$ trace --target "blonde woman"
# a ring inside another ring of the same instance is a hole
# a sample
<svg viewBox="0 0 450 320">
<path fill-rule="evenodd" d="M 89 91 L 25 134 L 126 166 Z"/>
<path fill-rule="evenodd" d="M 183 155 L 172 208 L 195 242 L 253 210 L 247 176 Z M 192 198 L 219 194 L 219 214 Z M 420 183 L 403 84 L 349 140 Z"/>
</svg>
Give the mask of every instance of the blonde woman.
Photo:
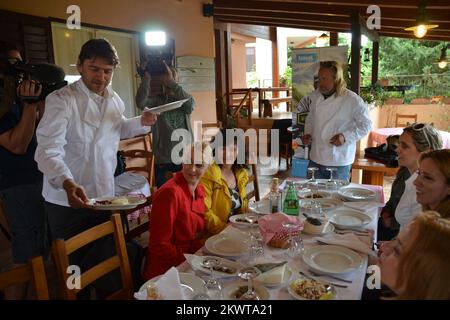
<svg viewBox="0 0 450 320">
<path fill-rule="evenodd" d="M 325 61 L 320 63 L 318 88 L 308 96 L 311 100 L 310 111 L 306 119 L 305 128 L 304 144 L 311 144 L 310 159 L 309 166 L 318 168 L 315 174 L 315 178 L 329 178 L 330 174 L 325 168 L 333 167 L 337 169 L 334 177 L 338 179 L 349 180 L 350 169 L 355 157 L 356 143 L 370 131 L 372 124 L 368 114 L 368 108 L 364 101 L 355 93 L 347 89 L 343 74 L 342 66 L 335 61 Z"/>
<path fill-rule="evenodd" d="M 396 239 L 392 250 L 383 253 L 380 258 L 379 263 L 381 271 L 381 281 L 396 293 L 396 299 L 427 300 L 431 299 L 450 300 L 450 274 L 449 270 L 450 260 L 450 220 L 443 218 L 436 211 L 427 211 L 418 215 L 401 231 Z"/>
</svg>

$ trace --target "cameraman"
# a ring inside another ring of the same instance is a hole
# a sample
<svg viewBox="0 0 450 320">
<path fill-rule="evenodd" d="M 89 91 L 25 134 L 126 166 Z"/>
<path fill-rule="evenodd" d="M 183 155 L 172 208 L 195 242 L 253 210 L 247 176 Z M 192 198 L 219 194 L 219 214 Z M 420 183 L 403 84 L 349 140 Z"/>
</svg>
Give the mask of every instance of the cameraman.
<svg viewBox="0 0 450 320">
<path fill-rule="evenodd" d="M 142 80 L 136 95 L 136 101 L 138 108 L 142 109 L 155 107 L 176 101 L 189 98 L 181 107 L 170 111 L 164 112 L 160 114 L 156 123 L 152 128 L 153 140 L 152 150 L 155 157 L 155 178 L 157 187 L 161 186 L 171 177 L 173 173 L 181 170 L 181 165 L 174 164 L 171 159 L 171 154 L 172 148 L 179 142 L 170 140 L 173 131 L 180 128 L 188 130 L 193 138 L 191 123 L 191 114 L 194 109 L 195 102 L 192 96 L 184 90 L 177 82 L 177 74 L 175 68 L 168 66 L 165 61 L 162 61 L 165 72 L 162 76 L 163 92 L 157 95 L 150 93 L 150 84 L 151 76 L 149 72 L 149 61 L 145 61 L 141 64 L 139 74 L 143 75 Z"/>
<path fill-rule="evenodd" d="M 15 266 L 23 265 L 34 255 L 46 255 L 48 246 L 47 229 L 47 223 L 44 208 L 44 201 L 42 197 L 42 174 L 38 169 L 34 157 L 37 144 L 35 130 L 40 114 L 39 110 L 43 110 L 44 101 L 29 103 L 20 101 L 15 94 L 21 97 L 40 96 L 42 87 L 33 80 L 24 80 L 18 84 L 12 98 L 10 90 L 6 89 L 12 61 L 22 61 L 18 46 L 0 41 L 0 74 L 4 85 L 0 99 L 7 99 L 12 102 L 0 119 L 0 196 L 3 201 L 6 216 L 11 226 L 13 262 Z M 26 286 L 17 286 L 8 298 L 21 299 L 26 297 Z"/>
</svg>

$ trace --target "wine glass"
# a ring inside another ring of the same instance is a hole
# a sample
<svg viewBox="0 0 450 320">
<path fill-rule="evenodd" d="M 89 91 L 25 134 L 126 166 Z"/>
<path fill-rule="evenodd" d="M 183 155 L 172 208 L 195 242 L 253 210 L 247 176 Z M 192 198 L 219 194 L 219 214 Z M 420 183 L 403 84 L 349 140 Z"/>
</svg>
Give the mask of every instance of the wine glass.
<svg viewBox="0 0 450 320">
<path fill-rule="evenodd" d="M 262 236 L 258 231 L 253 231 L 255 232 L 250 232 L 250 263 L 254 262 L 256 265 L 258 257 L 260 257 L 264 255 L 264 242 Z"/>
<path fill-rule="evenodd" d="M 289 232 L 289 238 L 288 243 L 289 241 L 289 247 L 287 251 L 288 256 L 292 257 L 290 258 L 294 258 L 296 257 L 304 250 L 303 243 L 302 239 L 299 236 L 295 238 L 292 235 L 292 231 L 299 227 L 298 226 L 298 225 L 294 223 L 288 221 L 282 223 L 282 226 L 288 230 Z"/>
<path fill-rule="evenodd" d="M 222 299 L 222 287 L 219 281 L 215 278 L 214 273 L 214 267 L 216 267 L 221 264 L 219 258 L 213 257 L 206 257 L 208 258 L 204 258 L 203 263 L 210 271 L 210 276 L 208 280 L 206 280 L 204 286 L 206 290 L 207 295 L 212 299 L 214 300 L 218 300 Z"/>
<path fill-rule="evenodd" d="M 324 218 L 321 204 L 317 201 L 311 201 L 308 207 L 309 216 L 313 217 L 311 218 L 316 218 L 321 219 L 319 218 Z"/>
<path fill-rule="evenodd" d="M 315 178 L 315 171 L 319 170 L 318 169 L 317 167 L 309 167 L 308 170 L 309 174 L 310 172 L 311 177 L 307 182 L 308 187 L 311 191 L 311 198 L 314 198 L 314 194 L 318 192 L 318 184 L 316 179 Z"/>
<path fill-rule="evenodd" d="M 338 183 L 333 177 L 333 172 L 337 171 L 337 168 L 329 167 L 327 167 L 326 170 L 330 172 L 330 176 L 329 180 L 326 181 L 326 189 L 331 192 L 334 192 L 338 190 Z"/>
<path fill-rule="evenodd" d="M 260 275 L 261 274 L 260 270 L 254 267 L 247 267 L 240 270 L 238 275 L 243 279 L 248 281 L 247 288 L 247 292 L 242 295 L 239 299 L 242 300 L 260 300 L 260 298 L 254 289 L 253 284 L 253 279 Z"/>
</svg>

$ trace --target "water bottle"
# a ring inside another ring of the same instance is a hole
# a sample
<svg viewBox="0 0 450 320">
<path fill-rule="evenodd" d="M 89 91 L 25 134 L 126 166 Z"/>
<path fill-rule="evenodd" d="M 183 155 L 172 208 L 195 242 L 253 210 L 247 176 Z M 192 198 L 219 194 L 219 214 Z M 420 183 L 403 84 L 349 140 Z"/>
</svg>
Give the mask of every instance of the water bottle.
<svg viewBox="0 0 450 320">
<path fill-rule="evenodd" d="M 288 215 L 298 216 L 299 212 L 299 201 L 297 196 L 297 192 L 293 182 L 289 180 L 288 185 L 288 187 L 286 195 L 283 204 L 283 212 Z"/>
</svg>

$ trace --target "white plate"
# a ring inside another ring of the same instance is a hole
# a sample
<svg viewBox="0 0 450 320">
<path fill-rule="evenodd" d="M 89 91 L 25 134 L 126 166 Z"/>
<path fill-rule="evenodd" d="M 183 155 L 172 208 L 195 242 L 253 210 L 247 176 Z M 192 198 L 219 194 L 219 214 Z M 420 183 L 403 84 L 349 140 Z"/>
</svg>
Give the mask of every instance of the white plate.
<svg viewBox="0 0 450 320">
<path fill-rule="evenodd" d="M 196 275 L 188 273 L 180 273 L 179 274 L 181 286 L 184 294 L 187 299 L 190 300 L 196 295 L 203 294 L 207 294 L 204 285 L 204 281 Z M 161 275 L 153 278 L 144 283 L 139 290 L 140 291 L 145 290 L 149 282 L 155 282 L 163 276 Z"/>
<path fill-rule="evenodd" d="M 97 210 L 123 210 L 132 209 L 146 202 L 146 198 L 145 197 L 135 196 L 129 195 L 131 196 L 111 197 L 104 197 L 89 199 L 88 205 L 90 205 L 92 209 Z M 125 205 L 111 204 L 100 204 L 96 202 L 101 201 L 109 201 L 118 198 L 127 198 L 129 203 Z"/>
<path fill-rule="evenodd" d="M 302 180 L 300 181 L 294 181 L 294 184 L 299 190 L 302 189 L 308 188 L 308 180 Z M 326 190 L 326 182 L 329 180 L 327 179 L 316 179 L 319 190 L 320 189 Z M 343 180 L 335 179 L 336 183 L 337 181 L 338 188 L 340 188 L 348 185 L 350 183 L 346 180 Z"/>
<path fill-rule="evenodd" d="M 225 300 L 239 300 L 234 296 L 235 292 L 239 289 L 239 287 L 243 286 L 247 287 L 248 282 L 246 281 L 241 280 L 239 281 L 230 283 L 224 287 L 223 292 L 224 301 Z M 268 290 L 263 286 L 255 282 L 253 284 L 254 288 L 260 299 L 261 300 L 269 300 L 270 298 L 270 294 Z"/>
<path fill-rule="evenodd" d="M 250 223 L 245 220 L 246 217 L 251 215 L 248 214 L 240 214 L 236 215 L 230 216 L 229 221 L 233 224 L 237 226 L 244 227 L 257 227 L 259 226 L 258 223 Z M 240 221 L 243 220 L 245 221 Z"/>
<path fill-rule="evenodd" d="M 257 281 L 267 287 L 276 287 L 284 285 L 289 281 L 293 273 L 291 268 L 286 264 L 284 269 L 284 273 L 282 277 L 281 281 L 272 281 L 272 279 L 262 278 L 260 277 L 265 274 L 264 272 L 253 280 Z M 270 270 L 266 272 L 266 273 L 270 273 L 274 270 Z M 260 262 L 263 263 L 265 262 Z"/>
<path fill-rule="evenodd" d="M 316 200 L 328 198 L 330 198 L 331 194 L 329 192 L 323 191 L 317 191 L 319 192 L 314 192 L 314 195 L 315 197 L 312 199 Z M 311 199 L 311 196 L 313 193 L 309 190 L 305 191 L 298 191 L 297 195 L 299 196 L 297 197 Z"/>
<path fill-rule="evenodd" d="M 250 210 L 251 211 L 255 213 L 263 215 L 272 213 L 271 211 L 270 200 L 268 199 L 265 199 L 251 203 L 248 205 Z"/>
<path fill-rule="evenodd" d="M 217 277 L 237 277 L 239 270 L 243 267 L 240 263 L 230 260 L 223 258 L 217 257 L 213 257 L 220 260 L 220 265 L 235 269 L 235 273 L 230 273 L 222 272 L 217 270 L 213 270 L 213 274 Z M 191 265 L 194 270 L 198 271 L 203 273 L 210 274 L 210 272 L 208 268 L 202 266 L 204 259 L 213 256 L 197 256 L 195 255 L 191 262 Z"/>
<path fill-rule="evenodd" d="M 354 229 L 360 228 L 365 225 L 372 221 L 371 217 L 359 211 L 349 209 L 341 208 L 343 209 L 338 209 L 332 212 L 333 215 L 329 218 L 330 223 L 334 224 L 337 228 L 346 229 Z"/>
<path fill-rule="evenodd" d="M 344 274 L 355 270 L 361 267 L 363 260 L 359 254 L 352 250 L 342 246 L 330 245 L 318 245 L 306 249 L 303 255 L 304 262 L 315 271 L 326 274 Z"/>
<path fill-rule="evenodd" d="M 304 198 L 306 199 L 301 199 L 300 204 L 300 206 L 306 205 L 306 206 L 312 201 L 318 202 L 320 204 L 323 211 L 328 211 L 333 210 L 343 205 L 343 203 L 341 200 L 330 198 L 320 198 L 314 199 Z"/>
<path fill-rule="evenodd" d="M 159 106 L 148 109 L 145 110 L 144 113 L 148 112 L 153 113 L 160 113 L 170 111 L 178 108 L 182 106 L 185 102 L 189 100 L 190 99 L 185 99 L 181 100 L 173 102 Z"/>
<path fill-rule="evenodd" d="M 295 283 L 300 283 L 307 280 L 307 278 L 302 277 L 294 280 L 290 282 L 287 288 L 288 291 L 291 296 L 298 300 L 312 300 L 312 299 L 308 299 L 297 293 L 291 286 Z M 337 293 L 335 287 L 332 285 L 328 284 L 330 287 L 331 296 L 329 296 L 327 300 L 331 300 L 336 299 Z M 316 280 L 316 281 L 326 285 L 327 283 L 320 281 Z M 313 299 L 315 300 L 320 300 L 320 298 L 318 299 Z"/>
<path fill-rule="evenodd" d="M 249 245 L 247 239 L 243 239 L 235 236 L 237 235 L 235 234 L 222 233 L 213 236 L 207 239 L 205 243 L 205 247 L 207 251 L 211 253 L 219 256 L 232 257 L 236 257 L 244 255 L 249 253 Z"/>
<path fill-rule="evenodd" d="M 335 229 L 334 225 L 330 223 L 329 222 L 325 229 L 322 233 L 316 232 L 307 232 L 304 227 L 302 232 L 306 234 L 313 235 L 324 235 L 334 231 Z"/>
<path fill-rule="evenodd" d="M 365 188 L 355 187 L 346 187 L 339 190 L 338 189 L 338 194 L 345 199 L 349 200 L 350 201 L 356 201 L 371 200 L 375 198 L 376 193 L 373 191 Z"/>
</svg>

